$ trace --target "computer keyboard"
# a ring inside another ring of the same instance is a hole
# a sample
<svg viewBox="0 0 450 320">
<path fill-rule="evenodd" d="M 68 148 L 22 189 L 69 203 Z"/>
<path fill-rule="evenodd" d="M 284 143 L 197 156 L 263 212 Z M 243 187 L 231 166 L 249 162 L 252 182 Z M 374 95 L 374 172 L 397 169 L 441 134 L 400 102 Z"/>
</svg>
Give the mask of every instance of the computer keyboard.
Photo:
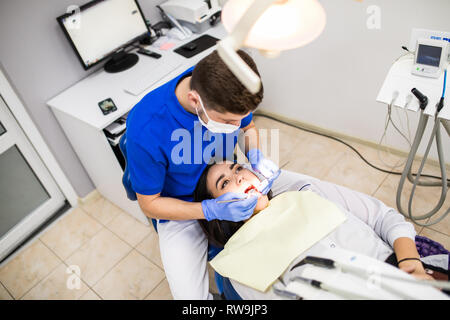
<svg viewBox="0 0 450 320">
<path fill-rule="evenodd" d="M 136 96 L 139 95 L 154 84 L 159 81 L 163 78 L 182 65 L 182 63 L 173 61 L 169 62 L 165 61 L 167 62 L 163 62 L 151 70 L 148 70 L 147 72 L 140 75 L 125 84 L 124 90 L 129 93 Z"/>
</svg>

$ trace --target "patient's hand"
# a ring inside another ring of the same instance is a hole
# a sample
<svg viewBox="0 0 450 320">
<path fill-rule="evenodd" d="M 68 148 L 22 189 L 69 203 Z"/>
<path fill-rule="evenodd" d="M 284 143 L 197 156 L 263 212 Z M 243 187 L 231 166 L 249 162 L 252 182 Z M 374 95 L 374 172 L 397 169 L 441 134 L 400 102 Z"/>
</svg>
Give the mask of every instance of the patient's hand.
<svg viewBox="0 0 450 320">
<path fill-rule="evenodd" d="M 400 269 L 412 275 L 416 278 L 422 280 L 434 280 L 431 276 L 427 274 L 421 262 L 416 260 L 408 260 L 400 263 L 399 266 Z"/>
<path fill-rule="evenodd" d="M 419 259 L 419 254 L 417 251 L 416 245 L 414 240 L 407 237 L 400 237 L 394 241 L 394 251 L 396 255 L 398 261 L 403 261 L 397 265 L 400 269 L 410 274 L 419 279 L 425 279 L 430 280 L 433 278 L 427 274 L 425 270 L 421 261 L 417 260 L 402 260 L 408 258 L 415 258 Z"/>
</svg>

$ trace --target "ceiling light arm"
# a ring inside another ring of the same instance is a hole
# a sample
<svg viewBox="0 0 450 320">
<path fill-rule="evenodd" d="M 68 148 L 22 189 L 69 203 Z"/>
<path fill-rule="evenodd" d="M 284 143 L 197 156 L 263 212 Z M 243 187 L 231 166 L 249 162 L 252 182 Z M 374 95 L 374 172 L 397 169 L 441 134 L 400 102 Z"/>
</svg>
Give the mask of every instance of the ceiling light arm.
<svg viewBox="0 0 450 320">
<path fill-rule="evenodd" d="M 255 0 L 243 15 L 230 34 L 218 43 L 217 48 L 219 55 L 232 72 L 251 93 L 256 94 L 261 89 L 261 81 L 259 77 L 245 62 L 237 53 L 240 48 L 244 46 L 244 43 L 249 33 L 256 22 L 263 13 L 274 3 L 283 3 L 288 0 Z"/>
</svg>

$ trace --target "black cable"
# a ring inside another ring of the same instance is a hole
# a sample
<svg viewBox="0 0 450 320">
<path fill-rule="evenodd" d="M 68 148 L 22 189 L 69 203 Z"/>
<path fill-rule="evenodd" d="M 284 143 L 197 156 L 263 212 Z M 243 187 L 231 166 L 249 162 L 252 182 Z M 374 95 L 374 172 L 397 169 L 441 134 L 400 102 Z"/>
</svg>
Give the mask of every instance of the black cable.
<svg viewBox="0 0 450 320">
<path fill-rule="evenodd" d="M 401 48 L 406 51 L 410 53 L 414 53 L 415 52 L 411 52 L 406 46 L 402 46 Z"/>
<path fill-rule="evenodd" d="M 332 136 L 318 132 L 298 126 L 276 118 L 265 114 L 256 113 L 254 116 L 258 117 L 258 116 L 267 118 L 284 124 L 304 131 L 322 136 L 336 141 L 341 143 L 345 145 L 354 151 L 366 164 L 375 169 L 385 173 L 397 175 L 402 175 L 402 172 L 398 172 L 390 171 L 380 168 L 374 165 L 369 162 L 352 146 L 344 141 Z M 434 179 L 440 180 L 443 178 L 431 175 L 426 175 L 422 174 L 421 177 L 433 178 Z M 418 175 L 413 173 L 413 177 Z M 450 182 L 449 178 L 446 180 Z"/>
</svg>

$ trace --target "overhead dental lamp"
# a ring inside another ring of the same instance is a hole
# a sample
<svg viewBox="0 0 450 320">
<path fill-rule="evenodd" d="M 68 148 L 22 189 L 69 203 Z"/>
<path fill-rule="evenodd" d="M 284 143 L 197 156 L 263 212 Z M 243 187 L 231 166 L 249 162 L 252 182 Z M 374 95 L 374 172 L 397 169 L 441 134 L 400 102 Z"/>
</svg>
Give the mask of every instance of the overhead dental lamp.
<svg viewBox="0 0 450 320">
<path fill-rule="evenodd" d="M 316 0 L 229 0 L 225 5 L 222 11 L 222 22 L 229 35 L 218 43 L 217 48 L 219 55 L 233 73 L 251 93 L 257 93 L 261 86 L 261 81 L 257 74 L 245 63 L 236 52 L 242 47 L 246 47 L 259 49 L 261 53 L 267 57 L 276 57 L 282 51 L 292 49 L 308 44 L 317 38 L 325 28 L 326 20 L 326 14 L 320 3 Z"/>
</svg>

